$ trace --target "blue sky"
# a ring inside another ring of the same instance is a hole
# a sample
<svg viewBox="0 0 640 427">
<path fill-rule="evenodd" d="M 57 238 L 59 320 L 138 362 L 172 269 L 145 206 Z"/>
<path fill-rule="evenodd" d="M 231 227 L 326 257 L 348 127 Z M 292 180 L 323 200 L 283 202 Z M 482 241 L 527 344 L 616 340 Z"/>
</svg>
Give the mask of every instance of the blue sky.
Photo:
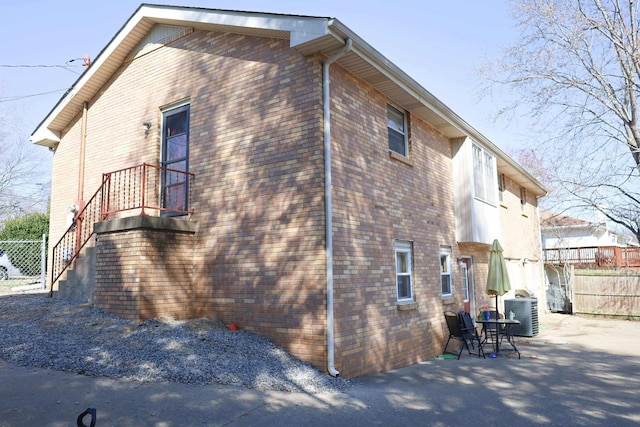
<svg viewBox="0 0 640 427">
<path fill-rule="evenodd" d="M 499 56 L 502 48 L 516 37 L 507 13 L 507 0 L 463 0 L 448 2 L 428 0 L 414 1 L 341 1 L 327 0 L 315 2 L 299 0 L 264 1 L 250 0 L 157 0 L 150 3 L 334 17 L 350 28 L 505 151 L 521 146 L 526 133 L 515 124 L 495 124 L 489 119 L 499 106 L 488 99 L 477 103 L 475 90 L 480 80 L 473 73 L 485 56 Z M 94 1 L 90 0 L 22 0 L 14 2 L 3 2 L 0 11 L 2 22 L 0 28 L 0 115 L 6 127 L 9 118 L 12 141 L 25 140 L 82 72 L 81 61 L 73 61 L 69 70 L 61 67 L 13 68 L 5 65 L 38 65 L 61 66 L 86 54 L 95 58 L 141 3 L 133 0 Z M 45 148 L 31 147 L 34 156 L 43 161 L 43 178 L 52 157 Z M 55 92 L 47 95 L 31 96 L 49 92 Z"/>
</svg>

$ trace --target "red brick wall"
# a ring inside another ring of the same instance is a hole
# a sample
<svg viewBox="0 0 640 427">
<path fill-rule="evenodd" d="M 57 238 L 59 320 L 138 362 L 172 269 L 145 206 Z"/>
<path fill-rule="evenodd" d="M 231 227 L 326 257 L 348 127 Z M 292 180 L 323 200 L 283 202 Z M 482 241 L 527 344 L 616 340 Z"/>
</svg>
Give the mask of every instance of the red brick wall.
<svg viewBox="0 0 640 427">
<path fill-rule="evenodd" d="M 193 317 L 193 234 L 157 229 L 135 229 L 116 231 L 98 235 L 96 242 L 96 271 L 94 297 L 94 304 L 99 308 L 124 318 L 139 320 L 160 317 L 183 319 Z"/>
<path fill-rule="evenodd" d="M 197 316 L 212 316 L 266 336 L 303 359 L 323 369 L 326 365 L 325 311 L 325 289 L 323 157 L 321 92 L 321 63 L 317 60 L 303 57 L 288 47 L 288 42 L 227 35 L 215 35 L 215 45 L 207 69 L 212 83 L 192 106 L 191 132 L 192 136 L 191 169 L 196 175 L 193 205 L 199 228 L 196 241 L 195 312 Z M 202 39 L 203 49 L 210 45 L 210 40 Z"/>
<path fill-rule="evenodd" d="M 451 304 L 458 310 L 462 305 L 458 281 L 454 279 L 454 299 L 442 300 L 439 264 L 439 245 L 451 246 L 453 267 L 457 268 L 451 156 L 449 140 L 430 127 L 410 115 L 410 164 L 391 158 L 388 150 L 386 97 L 339 67 L 331 66 L 333 168 L 336 335 L 336 367 L 343 375 L 351 377 L 405 366 L 440 354 L 443 334 L 443 311 Z M 397 302 L 394 243 L 396 239 L 413 241 L 414 292 L 417 308 L 402 311 Z"/>
<path fill-rule="evenodd" d="M 536 197 L 530 191 L 526 191 L 526 204 L 522 210 L 520 200 L 520 186 L 510 178 L 505 177 L 505 190 L 503 193 L 503 202 L 501 202 L 500 216 L 503 236 L 501 243 L 505 251 L 505 257 L 540 259 L 541 250 L 541 240 L 538 213 L 538 205 Z M 527 230 L 527 233 L 522 233 L 522 230 Z"/>
<path fill-rule="evenodd" d="M 166 239 L 159 232 L 131 231 L 100 236 L 97 281 L 105 288 L 94 293 L 99 304 L 125 316 L 130 309 L 149 315 L 160 313 L 182 316 L 187 299 L 193 298 L 193 316 L 212 316 L 264 335 L 320 369 L 326 369 L 326 278 L 325 269 L 323 143 L 321 63 L 318 58 L 304 58 L 288 47 L 288 41 L 197 31 L 124 65 L 90 104 L 88 128 L 86 192 L 95 192 L 102 173 L 141 163 L 159 161 L 161 107 L 186 99 L 190 104 L 190 171 L 196 174 L 192 205 L 198 229 L 191 243 L 176 235 L 176 246 L 193 245 L 193 290 L 182 283 L 170 296 L 163 291 L 176 284 L 162 278 L 185 274 L 162 249 Z M 347 378 L 407 365 L 441 352 L 444 309 L 462 306 L 459 282 L 454 275 L 454 298 L 442 300 L 438 265 L 440 244 L 451 246 L 454 269 L 458 251 L 455 241 L 450 142 L 445 137 L 411 116 L 411 165 L 388 156 L 386 120 L 386 97 L 334 64 L 331 69 L 332 80 L 336 353 L 336 367 Z M 401 311 L 396 301 L 394 239 L 414 241 L 414 290 L 417 306 Z M 65 135 L 55 159 L 56 174 L 77 158 L 79 120 Z M 54 189 L 52 210 L 65 212 L 70 196 L 60 183 Z M 169 261 L 167 277 L 151 268 Z M 146 138 L 140 125 L 152 120 L 152 130 Z M 61 233 L 60 221 L 52 219 L 52 234 Z M 144 290 L 135 278 L 147 278 Z M 112 266 L 120 266 L 120 274 L 113 274 Z"/>
<path fill-rule="evenodd" d="M 324 194 L 321 86 L 321 62 L 316 58 L 305 58 L 289 48 L 288 41 L 197 31 L 124 64 L 89 103 L 86 152 L 85 199 L 97 189 L 103 173 L 146 162 L 158 163 L 160 154 L 160 126 L 163 106 L 182 101 L 190 102 L 190 171 L 197 175 L 192 189 L 194 214 L 191 219 L 200 225 L 194 244 L 194 315 L 215 317 L 265 335 L 302 358 L 324 369 L 326 363 L 325 310 Z M 76 198 L 80 122 L 79 117 L 64 134 L 54 160 L 55 182 L 52 197 L 52 241 L 63 233 L 66 209 Z M 102 304 L 127 304 L 104 299 L 124 301 L 132 307 L 136 300 L 128 296 L 126 287 L 109 294 L 96 293 Z M 124 235 L 108 237 L 115 243 L 135 245 L 146 237 Z M 138 263 L 121 263 L 124 275 L 141 275 Z M 151 131 L 145 136 L 141 123 L 152 121 Z M 122 260 L 118 257 L 110 261 L 118 265 Z M 122 247 L 123 254 L 135 247 Z"/>
<path fill-rule="evenodd" d="M 462 256 L 467 256 L 472 258 L 473 281 L 473 285 L 475 289 L 475 293 L 476 311 L 485 306 L 495 307 L 495 297 L 486 294 L 486 281 L 488 272 L 489 254 L 490 245 L 477 243 L 464 243 L 459 245 Z"/>
</svg>

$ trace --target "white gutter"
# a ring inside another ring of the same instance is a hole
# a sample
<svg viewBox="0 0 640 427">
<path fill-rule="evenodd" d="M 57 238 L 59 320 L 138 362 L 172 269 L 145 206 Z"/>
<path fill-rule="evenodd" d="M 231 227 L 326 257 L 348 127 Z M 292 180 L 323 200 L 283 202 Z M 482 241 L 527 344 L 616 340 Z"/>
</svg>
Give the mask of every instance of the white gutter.
<svg viewBox="0 0 640 427">
<path fill-rule="evenodd" d="M 330 89 L 329 66 L 336 60 L 351 49 L 352 43 L 351 39 L 347 39 L 345 46 L 340 50 L 323 62 L 323 98 L 324 120 L 324 147 L 325 191 L 325 231 L 326 247 L 327 305 L 327 368 L 330 375 L 337 377 L 339 374 L 335 367 L 334 350 L 335 345 L 334 324 L 333 267 L 332 211 L 331 146 L 330 117 Z"/>
</svg>

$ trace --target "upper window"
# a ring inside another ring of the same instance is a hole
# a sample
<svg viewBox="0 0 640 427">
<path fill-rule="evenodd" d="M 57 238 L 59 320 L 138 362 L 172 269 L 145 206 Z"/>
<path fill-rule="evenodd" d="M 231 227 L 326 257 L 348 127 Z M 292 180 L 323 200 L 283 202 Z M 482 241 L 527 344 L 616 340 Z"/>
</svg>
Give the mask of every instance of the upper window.
<svg viewBox="0 0 640 427">
<path fill-rule="evenodd" d="M 499 200 L 500 202 L 504 202 L 504 195 L 505 187 L 506 181 L 505 183 L 506 178 L 504 174 L 498 174 L 498 180 Z"/>
<path fill-rule="evenodd" d="M 397 295 L 398 301 L 406 301 L 413 300 L 412 279 L 412 243 L 399 241 L 395 243 L 396 271 Z"/>
<path fill-rule="evenodd" d="M 473 150 L 474 185 L 475 197 L 492 204 L 496 203 L 495 179 L 496 175 L 495 166 L 495 157 L 481 147 L 474 144 Z"/>
<path fill-rule="evenodd" d="M 520 187 L 520 197 L 521 211 L 523 212 L 525 211 L 526 199 L 526 190 L 524 187 Z"/>
<path fill-rule="evenodd" d="M 388 118 L 388 130 L 389 150 L 393 151 L 403 156 L 408 157 L 408 142 L 406 120 L 406 114 L 390 105 L 387 106 Z"/>
<path fill-rule="evenodd" d="M 441 278 L 442 296 L 452 296 L 452 288 L 451 265 L 451 247 L 440 247 L 440 270 Z"/>
</svg>

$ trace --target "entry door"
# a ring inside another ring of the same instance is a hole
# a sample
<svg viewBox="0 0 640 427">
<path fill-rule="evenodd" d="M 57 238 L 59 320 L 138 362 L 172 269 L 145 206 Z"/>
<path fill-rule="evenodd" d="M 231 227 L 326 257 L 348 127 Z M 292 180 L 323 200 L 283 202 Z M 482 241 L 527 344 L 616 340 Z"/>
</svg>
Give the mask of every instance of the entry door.
<svg viewBox="0 0 640 427">
<path fill-rule="evenodd" d="M 460 265 L 462 281 L 462 285 L 464 300 L 464 310 L 468 312 L 475 317 L 476 314 L 475 294 L 473 274 L 472 258 L 468 257 L 460 258 Z"/>
<path fill-rule="evenodd" d="M 188 160 L 189 154 L 189 104 L 163 112 L 163 119 L 162 158 L 161 164 L 163 168 L 161 193 L 163 210 L 163 215 L 179 215 L 188 210 L 188 179 L 186 174 L 180 172 L 188 172 L 189 168 Z"/>
</svg>

